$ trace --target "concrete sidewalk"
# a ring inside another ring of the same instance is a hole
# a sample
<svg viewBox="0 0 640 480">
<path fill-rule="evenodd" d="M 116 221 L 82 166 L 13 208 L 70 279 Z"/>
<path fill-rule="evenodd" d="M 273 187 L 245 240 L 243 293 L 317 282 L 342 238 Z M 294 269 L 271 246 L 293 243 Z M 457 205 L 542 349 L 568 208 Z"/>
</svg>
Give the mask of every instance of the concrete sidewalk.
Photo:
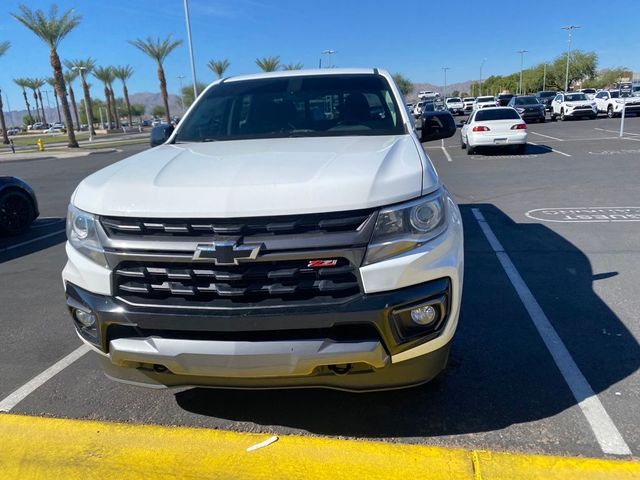
<svg viewBox="0 0 640 480">
<path fill-rule="evenodd" d="M 6 162 L 26 161 L 30 160 L 59 159 L 82 157 L 97 154 L 112 153 L 118 151 L 116 148 L 112 148 L 86 149 L 81 148 L 77 149 L 52 149 L 41 152 L 37 151 L 27 152 L 18 152 L 14 154 L 10 153 L 6 154 L 0 154 L 0 164 Z"/>
</svg>

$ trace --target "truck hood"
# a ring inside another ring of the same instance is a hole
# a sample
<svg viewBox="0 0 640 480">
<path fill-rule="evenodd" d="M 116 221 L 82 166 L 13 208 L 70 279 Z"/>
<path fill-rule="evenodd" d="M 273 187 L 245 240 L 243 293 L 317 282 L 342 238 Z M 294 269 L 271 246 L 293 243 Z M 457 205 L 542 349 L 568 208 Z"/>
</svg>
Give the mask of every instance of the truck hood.
<svg viewBox="0 0 640 480">
<path fill-rule="evenodd" d="M 250 216 L 260 216 L 350 210 L 387 205 L 417 197 L 437 187 L 438 179 L 430 165 L 425 166 L 412 135 L 395 136 L 369 136 L 266 139 L 165 145 L 145 151 L 94 173 L 80 183 L 71 201 L 76 207 L 95 214 L 117 216 L 216 218 Z"/>
</svg>

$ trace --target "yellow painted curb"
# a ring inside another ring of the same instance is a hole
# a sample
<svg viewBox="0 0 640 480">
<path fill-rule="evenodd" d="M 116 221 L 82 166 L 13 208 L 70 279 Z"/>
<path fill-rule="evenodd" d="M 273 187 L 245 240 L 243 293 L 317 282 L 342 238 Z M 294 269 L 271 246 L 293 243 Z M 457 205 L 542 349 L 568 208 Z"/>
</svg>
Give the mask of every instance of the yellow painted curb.
<svg viewBox="0 0 640 480">
<path fill-rule="evenodd" d="M 389 479 L 520 480 L 536 479 L 555 480 L 614 480 L 640 479 L 640 462 L 537 456 L 365 441 L 351 441 L 317 437 L 281 436 L 278 441 L 258 450 L 247 452 L 247 448 L 268 439 L 269 435 L 237 433 L 205 429 L 134 425 L 87 421 L 41 418 L 5 414 L 0 416 L 0 476 L 1 480 L 58 479 L 201 479 L 225 478 L 238 479 Z"/>
</svg>

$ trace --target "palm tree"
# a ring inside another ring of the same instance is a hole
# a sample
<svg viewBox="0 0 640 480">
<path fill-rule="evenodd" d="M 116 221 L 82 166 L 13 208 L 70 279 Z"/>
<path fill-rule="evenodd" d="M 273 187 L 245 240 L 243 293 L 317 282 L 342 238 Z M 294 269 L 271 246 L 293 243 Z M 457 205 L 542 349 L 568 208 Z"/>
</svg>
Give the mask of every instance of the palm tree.
<svg viewBox="0 0 640 480">
<path fill-rule="evenodd" d="M 282 67 L 283 70 L 300 70 L 304 68 L 304 66 L 302 63 L 298 62 L 299 63 L 291 64 L 284 64 Z"/>
<path fill-rule="evenodd" d="M 57 93 L 55 90 L 55 79 L 52 77 L 50 77 L 46 79 L 46 83 L 53 87 L 54 89 L 53 91 L 56 104 L 57 114 L 58 118 L 58 122 L 61 122 L 61 118 L 59 104 Z M 65 94 L 66 96 L 66 91 Z"/>
<path fill-rule="evenodd" d="M 27 87 L 32 90 L 32 93 L 35 101 L 36 107 L 36 122 L 45 122 L 41 116 L 43 109 L 41 110 L 39 101 L 38 96 L 38 88 L 43 85 L 40 84 L 40 79 L 34 78 L 27 78 L 28 82 Z"/>
<path fill-rule="evenodd" d="M 280 56 L 271 56 L 267 57 L 260 58 L 255 60 L 256 65 L 265 72 L 272 72 L 278 70 L 280 63 Z"/>
<path fill-rule="evenodd" d="M 123 94 L 127 111 L 128 121 L 130 128 L 132 125 L 132 115 L 128 92 L 126 83 L 129 78 L 133 75 L 134 69 L 129 65 L 114 68 L 113 72 L 116 77 L 122 82 L 123 88 Z"/>
<path fill-rule="evenodd" d="M 219 79 L 222 78 L 225 72 L 231 64 L 227 58 L 222 60 L 210 60 L 208 63 L 209 68 L 216 74 Z"/>
<path fill-rule="evenodd" d="M 85 59 L 77 59 L 65 61 L 65 66 L 71 70 L 78 72 L 80 75 L 83 91 L 84 100 L 86 109 L 87 121 L 91 136 L 95 135 L 93 113 L 93 108 L 90 93 L 90 89 L 85 76 L 91 73 L 95 65 L 95 61 L 90 58 Z"/>
<path fill-rule="evenodd" d="M 68 147 L 73 148 L 79 147 L 73 127 L 73 123 L 69 106 L 65 93 L 66 89 L 63 75 L 62 66 L 57 50 L 61 42 L 80 22 L 81 17 L 75 14 L 73 9 L 68 10 L 59 16 L 57 7 L 54 3 L 50 8 L 48 16 L 40 9 L 33 11 L 23 4 L 18 7 L 22 14 L 12 14 L 15 18 L 44 42 L 46 43 L 50 50 L 50 63 L 54 73 L 56 91 L 62 105 L 68 137 Z"/>
<path fill-rule="evenodd" d="M 112 120 L 115 116 L 112 112 L 111 91 L 109 87 L 110 83 L 112 82 L 114 77 L 113 72 L 111 67 L 94 67 L 93 72 L 92 72 L 95 77 L 102 82 L 104 86 L 105 102 L 106 109 L 107 113 L 107 130 L 111 128 Z"/>
<path fill-rule="evenodd" d="M 3 141 L 4 144 L 9 144 L 9 140 L 7 132 L 6 124 L 4 115 L 2 99 L 1 92 L 0 93 L 0 128 L 2 129 Z M 10 47 L 10 42 L 6 41 L 0 43 L 0 57 L 2 57 Z"/>
<path fill-rule="evenodd" d="M 80 132 L 80 124 L 76 101 L 74 91 L 72 85 L 77 78 L 79 74 L 77 71 L 72 70 L 68 70 L 64 75 L 65 82 L 68 87 L 68 91 L 71 103 L 73 107 L 74 118 L 76 125 L 76 130 Z"/>
<path fill-rule="evenodd" d="M 29 87 L 29 78 L 17 78 L 13 80 L 15 84 L 19 86 L 22 90 L 23 97 L 25 102 L 30 124 L 34 122 L 30 107 L 27 94 L 25 89 Z"/>
<path fill-rule="evenodd" d="M 128 42 L 132 45 L 157 62 L 157 74 L 160 85 L 161 93 L 163 100 L 167 122 L 170 122 L 170 115 L 166 79 L 163 66 L 164 62 L 170 53 L 182 44 L 182 40 L 172 40 L 171 35 L 161 41 L 159 37 L 155 40 L 149 36 L 146 40 L 138 39 Z"/>
</svg>

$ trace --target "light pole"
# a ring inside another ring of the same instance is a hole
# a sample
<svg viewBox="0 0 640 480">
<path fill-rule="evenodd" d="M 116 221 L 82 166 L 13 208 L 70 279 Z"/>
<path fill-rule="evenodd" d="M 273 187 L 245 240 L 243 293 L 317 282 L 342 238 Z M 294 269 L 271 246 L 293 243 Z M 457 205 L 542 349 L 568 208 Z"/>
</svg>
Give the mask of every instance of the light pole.
<svg viewBox="0 0 640 480">
<path fill-rule="evenodd" d="M 548 64 L 544 63 L 543 68 L 543 89 L 541 90 L 545 91 L 546 89 L 546 73 L 547 65 Z"/>
<path fill-rule="evenodd" d="M 479 91 L 479 95 L 477 96 L 482 96 L 482 70 L 484 65 L 486 61 L 486 57 L 485 59 L 484 57 L 480 65 L 480 70 Z"/>
<path fill-rule="evenodd" d="M 519 94 L 517 91 L 517 94 L 522 95 L 522 91 L 523 69 L 523 64 L 524 54 L 529 52 L 526 50 L 520 50 L 516 52 L 521 55 L 521 57 L 520 76 L 519 85 Z"/>
<path fill-rule="evenodd" d="M 89 134 L 89 141 L 92 142 L 93 140 L 93 126 L 91 120 L 92 118 L 89 113 L 89 108 L 86 95 L 85 96 L 85 111 L 87 119 Z M 83 91 L 86 84 L 84 73 L 87 67 L 76 66 L 72 66 L 72 70 L 77 71 L 80 73 L 81 80 L 83 85 Z"/>
<path fill-rule="evenodd" d="M 566 68 L 565 83 L 565 87 L 564 91 L 567 92 L 569 83 L 568 79 L 569 73 L 569 68 L 570 56 L 572 36 L 572 31 L 576 29 L 580 28 L 580 26 L 571 25 L 565 26 L 560 28 L 568 32 L 568 44 L 567 57 Z"/>
<path fill-rule="evenodd" d="M 185 107 L 183 93 L 183 88 L 182 81 L 185 76 L 183 75 L 178 75 L 177 78 L 179 79 L 180 87 L 180 97 L 182 109 L 182 115 L 184 115 L 185 111 Z M 195 101 L 195 96 L 194 99 Z"/>
<path fill-rule="evenodd" d="M 187 31 L 189 52 L 191 65 L 193 86 L 194 94 L 194 100 L 198 97 L 197 87 L 195 65 L 194 56 L 192 44 L 192 36 L 191 31 L 189 11 L 188 4 L 188 0 L 184 0 L 184 7 Z"/>
<path fill-rule="evenodd" d="M 447 70 L 451 69 L 449 68 L 451 67 L 442 67 L 442 69 L 444 73 L 444 90 L 443 95 L 446 100 L 447 88 Z"/>
<path fill-rule="evenodd" d="M 327 62 L 328 66 L 325 68 L 332 68 L 332 58 L 331 56 L 337 52 L 336 50 L 328 49 L 321 52 L 321 53 L 328 56 L 328 60 Z"/>
</svg>

